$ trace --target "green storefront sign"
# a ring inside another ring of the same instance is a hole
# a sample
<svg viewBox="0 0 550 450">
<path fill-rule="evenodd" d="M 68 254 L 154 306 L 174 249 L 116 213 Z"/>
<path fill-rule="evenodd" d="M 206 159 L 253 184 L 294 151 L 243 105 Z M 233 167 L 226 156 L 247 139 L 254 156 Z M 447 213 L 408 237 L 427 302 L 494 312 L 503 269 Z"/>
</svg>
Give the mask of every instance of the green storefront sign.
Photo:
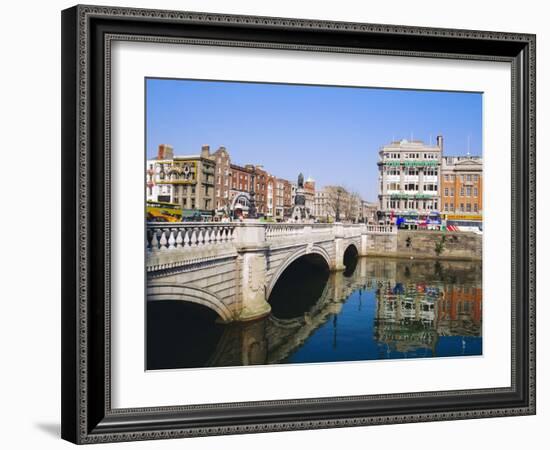
<svg viewBox="0 0 550 450">
<path fill-rule="evenodd" d="M 393 166 L 416 167 L 427 167 L 432 166 L 430 167 L 438 166 L 440 162 L 436 161 L 385 161 L 383 164 L 387 166 Z"/>
<path fill-rule="evenodd" d="M 396 194 L 390 194 L 390 198 L 393 199 L 432 199 L 437 197 L 437 194 L 415 194 L 400 193 Z"/>
</svg>

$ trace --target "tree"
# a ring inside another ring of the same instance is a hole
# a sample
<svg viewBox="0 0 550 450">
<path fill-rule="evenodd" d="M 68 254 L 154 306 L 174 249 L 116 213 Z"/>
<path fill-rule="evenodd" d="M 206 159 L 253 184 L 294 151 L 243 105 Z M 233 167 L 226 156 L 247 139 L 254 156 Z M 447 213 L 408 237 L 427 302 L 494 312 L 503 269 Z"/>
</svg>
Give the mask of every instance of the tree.
<svg viewBox="0 0 550 450">
<path fill-rule="evenodd" d="M 342 186 L 328 186 L 324 188 L 325 194 L 325 203 L 326 209 L 328 214 L 334 217 L 336 222 L 339 222 L 344 209 L 344 205 L 345 199 L 347 192 Z"/>
<path fill-rule="evenodd" d="M 334 217 L 337 222 L 341 220 L 358 221 L 361 214 L 361 198 L 357 192 L 351 191 L 342 186 L 328 186 L 324 188 L 325 194 L 325 206 L 328 214 Z"/>
</svg>

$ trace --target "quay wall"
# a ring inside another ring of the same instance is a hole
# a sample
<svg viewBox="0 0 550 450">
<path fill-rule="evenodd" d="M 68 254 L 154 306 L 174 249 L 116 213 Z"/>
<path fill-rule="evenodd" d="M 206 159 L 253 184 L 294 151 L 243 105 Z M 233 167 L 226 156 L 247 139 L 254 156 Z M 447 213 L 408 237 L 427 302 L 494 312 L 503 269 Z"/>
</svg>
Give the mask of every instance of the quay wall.
<svg viewBox="0 0 550 450">
<path fill-rule="evenodd" d="M 397 234 L 372 236 L 368 245 L 368 255 L 375 256 L 385 256 L 402 258 L 431 259 L 437 258 L 455 260 L 482 261 L 482 235 L 466 232 L 432 231 L 404 230 L 398 230 Z"/>
</svg>

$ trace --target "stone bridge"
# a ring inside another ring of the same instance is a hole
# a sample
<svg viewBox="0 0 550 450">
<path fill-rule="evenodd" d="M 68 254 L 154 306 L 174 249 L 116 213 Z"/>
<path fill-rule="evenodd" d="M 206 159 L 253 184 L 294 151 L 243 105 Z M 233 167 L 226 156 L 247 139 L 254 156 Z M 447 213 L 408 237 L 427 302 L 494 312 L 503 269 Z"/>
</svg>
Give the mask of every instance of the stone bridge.
<svg viewBox="0 0 550 450">
<path fill-rule="evenodd" d="M 394 227 L 382 225 L 350 224 L 328 224 L 266 223 L 252 221 L 231 223 L 209 222 L 160 224 L 149 223 L 147 227 L 147 248 L 146 267 L 148 279 L 147 294 L 148 301 L 170 300 L 198 303 L 215 311 L 222 322 L 245 321 L 267 316 L 270 312 L 269 297 L 280 275 L 295 261 L 303 257 L 336 273 L 345 269 L 344 259 L 346 254 L 365 256 L 374 249 L 380 252 L 381 242 L 383 248 L 394 252 L 397 244 L 397 234 Z"/>
<path fill-rule="evenodd" d="M 378 282 L 372 277 L 372 270 L 366 258 L 360 258 L 355 266 L 350 270 L 334 272 L 330 274 L 319 299 L 305 311 L 301 311 L 291 317 L 277 317 L 273 314 L 263 320 L 259 320 L 242 323 L 235 323 L 227 326 L 214 352 L 205 365 L 209 367 L 235 366 L 261 364 L 274 364 L 281 363 L 307 340 L 315 331 L 340 312 L 345 301 L 353 291 L 362 288 L 372 287 L 372 283 Z"/>
</svg>

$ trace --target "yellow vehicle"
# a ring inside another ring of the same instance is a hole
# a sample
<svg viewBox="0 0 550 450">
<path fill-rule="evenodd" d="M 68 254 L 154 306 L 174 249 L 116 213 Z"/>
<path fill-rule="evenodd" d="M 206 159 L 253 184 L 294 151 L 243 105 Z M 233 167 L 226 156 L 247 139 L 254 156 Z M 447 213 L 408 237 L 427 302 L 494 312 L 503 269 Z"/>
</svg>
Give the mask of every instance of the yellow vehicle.
<svg viewBox="0 0 550 450">
<path fill-rule="evenodd" d="M 147 214 L 147 221 L 152 222 L 182 222 L 182 210 L 180 205 L 171 203 L 163 202 L 159 202 L 147 201 L 147 206 L 146 210 Z"/>
</svg>

